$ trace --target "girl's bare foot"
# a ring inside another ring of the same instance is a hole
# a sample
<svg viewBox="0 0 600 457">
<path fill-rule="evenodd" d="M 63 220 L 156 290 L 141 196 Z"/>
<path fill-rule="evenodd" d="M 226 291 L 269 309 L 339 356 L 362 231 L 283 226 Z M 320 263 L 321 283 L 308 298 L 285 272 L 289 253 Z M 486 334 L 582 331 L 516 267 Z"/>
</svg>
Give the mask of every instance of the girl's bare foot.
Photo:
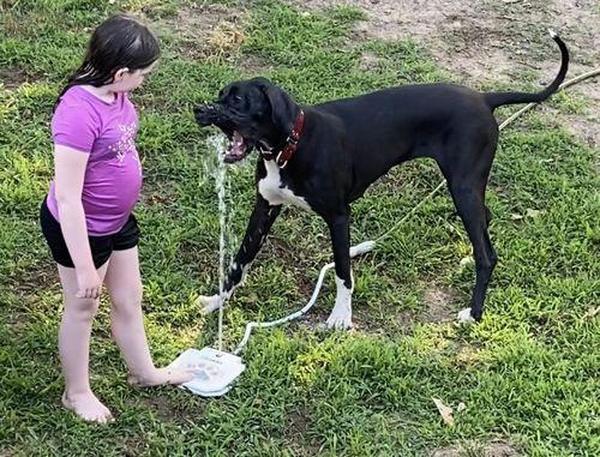
<svg viewBox="0 0 600 457">
<path fill-rule="evenodd" d="M 90 390 L 85 393 L 72 395 L 68 395 L 64 391 L 62 398 L 62 402 L 64 407 L 74 412 L 78 416 L 84 420 L 89 422 L 106 423 L 114 420 L 111 413 Z"/>
<path fill-rule="evenodd" d="M 191 380 L 194 376 L 193 370 L 177 369 L 166 367 L 163 368 L 156 368 L 153 372 L 146 375 L 140 375 L 130 374 L 128 380 L 129 384 L 144 387 L 148 387 L 168 384 L 177 385 L 185 383 Z"/>
</svg>

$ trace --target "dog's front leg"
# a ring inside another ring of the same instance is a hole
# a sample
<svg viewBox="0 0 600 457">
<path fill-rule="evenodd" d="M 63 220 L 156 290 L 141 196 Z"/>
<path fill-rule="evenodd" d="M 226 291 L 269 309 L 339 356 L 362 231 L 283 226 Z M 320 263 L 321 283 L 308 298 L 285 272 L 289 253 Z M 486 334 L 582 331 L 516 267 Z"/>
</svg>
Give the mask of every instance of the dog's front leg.
<svg viewBox="0 0 600 457">
<path fill-rule="evenodd" d="M 208 313 L 218 309 L 221 304 L 232 295 L 234 290 L 243 280 L 246 273 L 262 246 L 273 223 L 276 219 L 281 209 L 281 205 L 271 205 L 258 193 L 253 211 L 248 224 L 242 244 L 235 257 L 231 265 L 226 279 L 224 285 L 224 289 L 220 294 L 216 294 L 212 296 L 199 296 L 198 301 L 203 307 L 203 312 Z"/>
<path fill-rule="evenodd" d="M 337 215 L 327 221 L 331 236 L 333 248 L 336 276 L 336 288 L 337 286 L 335 305 L 327 321 L 328 328 L 347 329 L 352 326 L 352 312 L 351 303 L 353 287 L 353 281 L 350 260 L 350 244 L 349 223 L 350 217 L 349 213 Z"/>
</svg>

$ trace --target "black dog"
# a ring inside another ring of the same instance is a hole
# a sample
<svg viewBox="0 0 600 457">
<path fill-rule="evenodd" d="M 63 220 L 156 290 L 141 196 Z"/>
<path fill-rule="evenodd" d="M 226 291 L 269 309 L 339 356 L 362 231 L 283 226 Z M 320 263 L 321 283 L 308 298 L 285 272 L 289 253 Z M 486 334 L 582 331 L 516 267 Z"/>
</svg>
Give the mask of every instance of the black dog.
<svg viewBox="0 0 600 457">
<path fill-rule="evenodd" d="M 460 321 L 481 320 L 488 282 L 498 259 L 488 235 L 489 212 L 485 205 L 485 191 L 498 140 L 498 126 L 492 112 L 501 105 L 543 101 L 556 91 L 566 75 L 569 58 L 567 47 L 559 37 L 550 32 L 560 49 L 562 58 L 560 70 L 554 81 L 540 93 L 501 92 L 480 93 L 461 86 L 446 84 L 411 85 L 387 89 L 361 96 L 310 106 L 299 106 L 282 90 L 263 78 L 234 82 L 221 90 L 217 103 L 196 107 L 196 120 L 201 126 L 216 125 L 233 141 L 225 159 L 229 162 L 242 160 L 254 147 L 261 153 L 256 170 L 257 198 L 242 244 L 231 267 L 222 295 L 200 298 L 207 312 L 216 309 L 223 300 L 229 298 L 258 252 L 283 203 L 292 203 L 318 213 L 328 225 L 333 245 L 337 290 L 335 306 L 327 322 L 329 327 L 344 328 L 351 326 L 351 297 L 353 286 L 349 250 L 350 204 L 364 193 L 368 186 L 397 164 L 419 157 L 429 157 L 436 160 L 446 180 L 455 205 L 467 231 L 474 250 L 476 279 L 470 307 L 458 313 Z"/>
</svg>

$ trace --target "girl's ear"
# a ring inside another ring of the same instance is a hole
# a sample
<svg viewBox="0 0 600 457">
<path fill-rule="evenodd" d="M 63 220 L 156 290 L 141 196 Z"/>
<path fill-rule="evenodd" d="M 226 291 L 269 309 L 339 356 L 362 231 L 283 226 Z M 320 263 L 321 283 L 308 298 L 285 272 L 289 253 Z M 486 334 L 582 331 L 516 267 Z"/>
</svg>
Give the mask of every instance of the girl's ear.
<svg viewBox="0 0 600 457">
<path fill-rule="evenodd" d="M 121 68 L 115 72 L 113 79 L 113 82 L 119 82 L 125 77 L 128 72 L 129 74 L 129 69 L 125 67 L 126 68 Z"/>
</svg>

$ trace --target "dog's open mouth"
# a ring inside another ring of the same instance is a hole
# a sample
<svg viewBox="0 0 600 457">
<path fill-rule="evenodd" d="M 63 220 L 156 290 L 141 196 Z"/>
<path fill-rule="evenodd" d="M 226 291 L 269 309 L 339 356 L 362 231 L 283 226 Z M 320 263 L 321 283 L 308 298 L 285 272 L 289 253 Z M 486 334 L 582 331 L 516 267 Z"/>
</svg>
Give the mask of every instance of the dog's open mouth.
<svg viewBox="0 0 600 457">
<path fill-rule="evenodd" d="M 225 163 L 233 163 L 241 160 L 246 157 L 250 150 L 249 146 L 241 134 L 235 129 L 230 140 L 230 144 L 225 154 L 224 159 Z"/>
</svg>

